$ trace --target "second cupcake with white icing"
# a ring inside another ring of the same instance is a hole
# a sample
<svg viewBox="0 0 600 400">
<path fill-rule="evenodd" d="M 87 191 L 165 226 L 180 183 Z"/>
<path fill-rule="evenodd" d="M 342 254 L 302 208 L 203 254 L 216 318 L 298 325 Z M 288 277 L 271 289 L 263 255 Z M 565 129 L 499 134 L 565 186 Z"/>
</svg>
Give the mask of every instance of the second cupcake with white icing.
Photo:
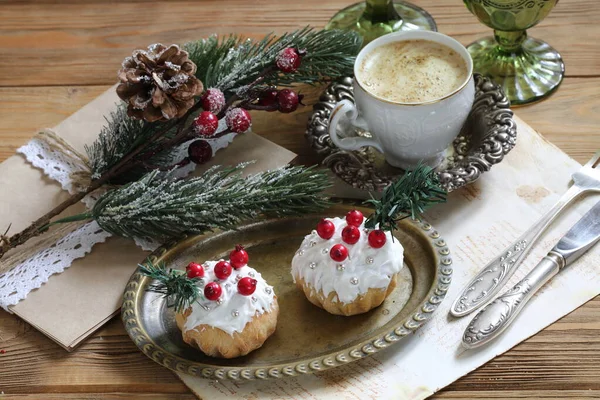
<svg viewBox="0 0 600 400">
<path fill-rule="evenodd" d="M 317 229 L 305 237 L 293 259 L 291 272 L 296 285 L 303 290 L 309 301 L 333 314 L 346 316 L 364 313 L 380 305 L 396 286 L 397 275 L 403 266 L 403 248 L 398 239 L 392 239 L 392 234 L 376 229 L 372 230 L 364 228 L 364 217 L 360 211 L 354 210 L 348 213 L 345 219 L 338 218 L 324 219 L 319 222 Z"/>
</svg>

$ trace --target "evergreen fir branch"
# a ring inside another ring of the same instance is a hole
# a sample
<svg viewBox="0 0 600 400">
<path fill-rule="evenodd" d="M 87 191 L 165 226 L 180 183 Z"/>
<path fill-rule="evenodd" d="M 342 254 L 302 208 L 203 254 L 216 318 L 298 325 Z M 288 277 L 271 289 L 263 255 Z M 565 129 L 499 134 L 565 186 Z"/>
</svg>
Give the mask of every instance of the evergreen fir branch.
<svg viewBox="0 0 600 400">
<path fill-rule="evenodd" d="M 148 123 L 137 119 L 132 118 L 127 115 L 127 107 L 125 103 L 119 103 L 116 108 L 106 119 L 106 124 L 102 129 L 97 139 L 90 146 L 86 145 L 85 149 L 89 159 L 92 172 L 92 179 L 96 179 L 120 162 L 123 157 L 137 147 L 144 144 L 157 131 L 164 128 L 165 122 Z"/>
<path fill-rule="evenodd" d="M 374 207 L 375 211 L 365 222 L 365 226 L 370 229 L 374 229 L 378 223 L 380 229 L 390 231 L 394 230 L 398 221 L 407 217 L 416 218 L 432 205 L 446 201 L 446 191 L 442 189 L 437 175 L 433 169 L 420 163 L 415 169 L 409 170 L 399 179 L 388 186 L 383 192 L 380 200 L 371 199 L 364 202 Z"/>
<path fill-rule="evenodd" d="M 118 236 L 150 238 L 160 240 L 177 237 L 184 233 L 203 233 L 217 228 L 224 229 L 233 229 L 241 222 L 265 215 L 279 217 L 314 212 L 330 205 L 322 192 L 330 184 L 326 174 L 310 168 L 296 167 L 287 167 L 242 178 L 243 164 L 236 167 L 212 167 L 200 177 L 182 180 L 175 179 L 172 171 L 168 173 L 151 172 L 138 181 L 108 192 L 103 195 L 88 214 L 105 230 Z"/>
<path fill-rule="evenodd" d="M 197 285 L 198 278 L 188 278 L 185 272 L 172 269 L 167 269 L 163 261 L 155 266 L 148 258 L 144 264 L 138 264 L 141 273 L 156 281 L 148 287 L 148 291 L 162 294 L 167 300 L 168 306 L 174 307 L 175 311 L 179 313 L 184 311 L 192 305 L 200 296 L 200 291 Z"/>
<path fill-rule="evenodd" d="M 316 31 L 309 27 L 278 36 L 270 34 L 259 41 L 254 41 L 233 35 L 219 40 L 215 36 L 200 41 L 188 43 L 185 47 L 191 58 L 198 67 L 196 76 L 205 83 L 205 87 L 216 87 L 229 93 L 253 81 L 268 67 L 273 66 L 280 51 L 287 47 L 293 47 L 308 51 L 297 72 L 290 74 L 269 74 L 263 82 L 266 85 L 285 86 L 297 83 L 314 84 L 326 78 L 333 78 L 352 74 L 355 57 L 363 42 L 358 33 L 334 30 L 320 30 Z"/>
</svg>

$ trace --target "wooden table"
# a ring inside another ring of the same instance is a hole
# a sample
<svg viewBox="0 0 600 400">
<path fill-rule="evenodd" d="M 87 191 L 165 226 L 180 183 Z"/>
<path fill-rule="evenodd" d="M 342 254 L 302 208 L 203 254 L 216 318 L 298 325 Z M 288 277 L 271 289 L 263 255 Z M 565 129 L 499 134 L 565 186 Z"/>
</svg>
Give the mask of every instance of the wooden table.
<svg viewBox="0 0 600 400">
<path fill-rule="evenodd" d="M 279 33 L 308 24 L 321 28 L 335 11 L 352 2 L 339 0 L 276 1 L 272 0 L 149 1 L 136 0 L 110 1 L 103 0 L 35 1 L 2 0 L 0 9 L 0 161 L 9 156 L 39 128 L 53 126 L 101 93 L 116 81 L 116 72 L 123 58 L 133 50 L 155 42 L 179 43 L 216 33 L 239 32 L 256 38 L 270 31 Z M 8 397 L 56 399 L 95 398 L 191 399 L 195 397 L 170 371 L 159 366 L 140 353 L 126 334 L 119 319 L 115 318 L 72 354 L 68 353 L 28 325 L 5 312 L 0 312 L 0 348 L 7 352 L 0 355 L 0 388 Z M 441 391 L 435 398 L 443 399 L 570 398 L 600 398 L 600 299 L 596 298 L 542 332 Z M 597 0 L 562 0 L 548 18 L 529 32 L 548 41 L 561 52 L 566 62 L 567 76 L 557 93 L 542 103 L 518 109 L 517 114 L 579 162 L 585 162 L 600 146 L 600 27 L 600 8 Z M 442 32 L 453 36 L 465 44 L 490 32 L 467 11 L 460 0 L 412 0 L 430 11 Z M 302 136 L 310 107 L 290 115 L 277 114 L 278 121 L 260 116 L 255 121 L 254 130 L 271 140 L 298 153 L 305 162 L 316 161 Z"/>
</svg>

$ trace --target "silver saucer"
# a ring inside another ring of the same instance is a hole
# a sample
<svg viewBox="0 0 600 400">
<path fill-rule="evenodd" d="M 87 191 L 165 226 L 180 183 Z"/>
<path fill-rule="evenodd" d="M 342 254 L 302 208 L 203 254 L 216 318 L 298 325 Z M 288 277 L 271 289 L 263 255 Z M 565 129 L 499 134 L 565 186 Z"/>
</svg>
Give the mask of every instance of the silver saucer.
<svg viewBox="0 0 600 400">
<path fill-rule="evenodd" d="M 467 121 L 460 134 L 446 151 L 445 159 L 436 169 L 443 186 L 448 192 L 473 182 L 494 165 L 502 161 L 505 155 L 515 146 L 517 133 L 516 126 L 508 99 L 501 88 L 488 78 L 475 74 L 476 95 L 475 100 Z M 327 87 L 315 105 L 305 134 L 311 146 L 316 152 L 324 157 L 322 164 L 328 166 L 341 179 L 356 188 L 369 191 L 381 191 L 405 172 L 401 169 L 395 168 L 386 163 L 382 154 L 371 148 L 363 148 L 358 151 L 347 151 L 337 148 L 330 138 L 328 132 L 328 122 L 331 111 L 337 102 L 346 98 L 354 103 L 353 88 L 353 78 L 345 77 Z M 346 124 L 340 124 L 338 128 L 340 136 L 370 136 L 370 133 Z"/>
</svg>

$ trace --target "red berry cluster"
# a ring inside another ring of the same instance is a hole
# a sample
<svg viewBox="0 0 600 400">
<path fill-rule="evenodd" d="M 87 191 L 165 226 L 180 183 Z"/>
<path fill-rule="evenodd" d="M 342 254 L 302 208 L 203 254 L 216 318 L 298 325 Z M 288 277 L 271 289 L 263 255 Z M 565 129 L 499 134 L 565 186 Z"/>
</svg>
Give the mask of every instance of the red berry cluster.
<svg viewBox="0 0 600 400">
<path fill-rule="evenodd" d="M 237 133 L 241 133 L 245 132 L 250 128 L 251 124 L 251 117 L 249 113 L 246 109 L 240 107 L 236 107 L 228 110 L 225 116 L 225 121 L 228 128 L 233 132 Z"/>
<path fill-rule="evenodd" d="M 347 213 L 346 218 L 347 226 L 343 228 L 341 235 L 343 241 L 347 244 L 354 245 L 360 240 L 361 233 L 359 228 L 363 222 L 364 218 L 363 214 L 357 210 L 353 210 Z M 332 221 L 323 218 L 317 225 L 316 230 L 317 234 L 322 238 L 327 240 L 332 238 L 335 232 L 335 226 Z M 370 232 L 368 236 L 369 245 L 374 248 L 381 248 L 385 244 L 387 239 L 385 233 L 378 229 Z M 330 257 L 337 262 L 343 262 L 348 256 L 348 249 L 342 244 L 335 244 L 330 251 Z"/>
<path fill-rule="evenodd" d="M 275 63 L 278 69 L 285 73 L 293 73 L 297 71 L 301 64 L 302 58 L 306 55 L 306 51 L 291 47 L 287 47 L 280 51 L 275 60 Z"/>
<path fill-rule="evenodd" d="M 263 107 L 267 112 L 279 111 L 283 113 L 290 113 L 296 110 L 299 105 L 303 105 L 302 103 L 303 95 L 299 94 L 292 90 L 286 89 L 277 90 L 273 88 L 264 91 L 259 94 L 258 105 Z"/>
<path fill-rule="evenodd" d="M 188 147 L 188 159 L 193 162 L 197 164 L 203 164 L 207 162 L 212 158 L 213 154 L 212 148 L 208 142 L 204 140 L 196 140 L 191 143 Z"/>
<path fill-rule="evenodd" d="M 230 252 L 229 261 L 222 260 L 216 263 L 213 270 L 216 277 L 221 280 L 227 279 L 232 273 L 232 269 L 239 269 L 247 265 L 249 258 L 248 254 L 242 245 L 238 245 Z M 241 295 L 248 296 L 252 295 L 256 291 L 257 280 L 249 277 L 244 277 L 239 280 L 237 284 L 238 291 Z M 204 288 L 204 295 L 208 300 L 215 301 L 219 299 L 222 294 L 222 288 L 218 282 L 209 282 Z M 191 279 L 198 278 L 203 278 L 205 274 L 204 267 L 198 263 L 190 262 L 186 268 L 187 277 Z"/>
</svg>

